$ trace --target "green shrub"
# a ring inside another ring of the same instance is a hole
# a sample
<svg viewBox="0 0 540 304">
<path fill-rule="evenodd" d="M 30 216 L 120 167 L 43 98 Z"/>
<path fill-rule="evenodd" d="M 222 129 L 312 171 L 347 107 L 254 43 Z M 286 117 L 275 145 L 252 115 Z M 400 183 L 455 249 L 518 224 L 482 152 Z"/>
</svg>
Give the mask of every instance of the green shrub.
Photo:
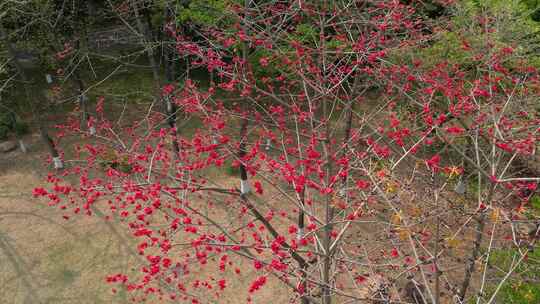
<svg viewBox="0 0 540 304">
<path fill-rule="evenodd" d="M 27 124 L 17 119 L 16 115 L 12 112 L 7 112 L 9 113 L 4 113 L 0 114 L 0 139 L 5 139 L 8 135 L 11 132 L 17 135 L 23 135 L 28 133 L 29 128 Z"/>
<path fill-rule="evenodd" d="M 12 129 L 15 134 L 19 136 L 21 136 L 29 133 L 29 128 L 28 124 L 25 123 L 20 121 L 16 121 L 13 125 Z"/>
<path fill-rule="evenodd" d="M 9 129 L 10 128 L 11 128 L 13 124 L 15 119 L 13 114 L 9 112 L 8 113 L 4 113 L 0 114 L 0 125 L 5 127 Z"/>
<path fill-rule="evenodd" d="M 530 202 L 532 209 L 536 212 L 540 212 L 540 195 L 536 194 L 531 197 Z"/>
<path fill-rule="evenodd" d="M 9 128 L 8 127 L 4 125 L 0 125 L 0 140 L 3 140 L 7 138 L 9 132 Z"/>
<path fill-rule="evenodd" d="M 536 282 L 536 283 L 515 282 L 511 284 L 505 284 L 501 289 L 499 293 L 500 297 L 501 303 L 512 304 L 523 304 L 540 303 L 540 283 Z"/>
<path fill-rule="evenodd" d="M 540 247 L 537 247 L 528 253 L 527 259 L 523 260 L 519 266 L 514 271 L 512 277 L 503 284 L 497 295 L 497 303 L 514 304 L 521 304 L 540 303 Z M 515 261 L 515 257 L 519 255 L 515 249 L 501 249 L 492 252 L 489 259 L 489 264 L 501 270 L 501 275 L 510 269 Z M 492 286 L 492 292 L 494 292 L 496 286 Z"/>
</svg>

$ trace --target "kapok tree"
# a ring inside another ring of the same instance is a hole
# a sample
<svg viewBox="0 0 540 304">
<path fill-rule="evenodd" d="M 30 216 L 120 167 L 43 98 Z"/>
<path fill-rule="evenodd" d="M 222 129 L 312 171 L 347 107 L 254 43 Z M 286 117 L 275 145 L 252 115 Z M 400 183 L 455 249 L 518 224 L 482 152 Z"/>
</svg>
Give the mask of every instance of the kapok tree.
<svg viewBox="0 0 540 304">
<path fill-rule="evenodd" d="M 49 175 L 50 187 L 33 190 L 66 212 L 66 220 L 77 214 L 105 213 L 128 231 L 137 242 L 138 272 L 108 276 L 107 281 L 131 292 L 134 303 L 155 297 L 176 302 L 209 303 L 220 302 L 236 278 L 251 280 L 245 288 L 248 302 L 256 300 L 259 290 L 282 283 L 293 303 L 424 303 L 463 302 L 473 298 L 479 303 L 493 303 L 499 289 L 513 269 L 501 275 L 487 268 L 491 250 L 502 245 L 517 247 L 516 266 L 525 259 L 535 236 L 513 233 L 526 203 L 514 205 L 510 197 L 525 199 L 536 189 L 539 177 L 515 175 L 514 161 L 520 156 L 534 153 L 538 137 L 538 115 L 528 111 L 538 91 L 537 71 L 514 62 L 514 49 L 488 44 L 490 52 L 478 53 L 469 47 L 470 64 L 451 63 L 446 58 L 426 64 L 416 51 L 434 44 L 445 22 L 434 27 L 410 6 L 397 1 L 271 2 L 257 3 L 231 3 L 223 16 L 230 27 L 197 26 L 193 37 L 171 29 L 180 56 L 218 76 L 208 89 L 189 79 L 181 86 L 167 84 L 161 94 L 176 105 L 176 113 L 156 112 L 152 103 L 138 120 L 117 124 L 102 98 L 97 105 L 97 134 L 70 152 L 77 165 Z M 75 121 L 64 124 L 62 134 L 79 130 Z M 187 127 L 198 120 L 203 125 L 193 132 Z M 485 21 L 483 35 L 489 38 L 489 24 Z M 69 183 L 69 176 L 79 177 L 77 184 Z M 173 129 L 168 122 L 173 114 L 176 120 Z M 239 176 L 231 180 L 230 171 Z"/>
</svg>

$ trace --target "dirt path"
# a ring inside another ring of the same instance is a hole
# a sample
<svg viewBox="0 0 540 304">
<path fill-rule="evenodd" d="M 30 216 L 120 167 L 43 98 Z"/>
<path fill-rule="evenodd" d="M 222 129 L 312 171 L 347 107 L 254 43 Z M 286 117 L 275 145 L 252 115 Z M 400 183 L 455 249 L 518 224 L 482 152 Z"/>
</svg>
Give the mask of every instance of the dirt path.
<svg viewBox="0 0 540 304">
<path fill-rule="evenodd" d="M 42 183 L 47 171 L 43 164 L 44 153 L 38 139 L 36 135 L 26 137 L 30 151 L 27 155 L 17 150 L 0 156 L 0 299 L 5 304 L 34 303 L 126 303 L 126 294 L 120 293 L 112 295 L 109 286 L 104 283 L 105 276 L 113 272 L 125 271 L 129 260 L 125 258 L 125 249 L 107 225 L 99 217 L 79 217 L 74 221 L 64 220 L 60 211 L 37 201 L 31 195 L 32 189 Z"/>
<path fill-rule="evenodd" d="M 37 135 L 32 135 L 25 138 L 30 153 L 24 154 L 17 150 L 0 156 L 0 302 L 8 304 L 69 304 L 130 303 L 130 295 L 120 289 L 115 295 L 111 291 L 112 286 L 105 283 L 105 277 L 109 274 L 138 272 L 138 257 L 132 254 L 137 245 L 127 244 L 131 239 L 124 234 L 124 230 L 112 221 L 106 221 L 98 216 L 75 216 L 68 220 L 63 219 L 63 212 L 57 208 L 50 207 L 44 202 L 33 198 L 32 189 L 38 186 L 43 186 L 48 169 L 45 165 L 46 152 Z M 230 273 L 229 287 L 214 303 L 243 303 L 249 295 L 248 287 L 254 276 L 249 271 L 240 276 Z M 289 293 L 274 278 L 270 278 L 269 287 L 253 295 L 253 303 L 268 303 L 269 299 L 282 303 L 288 302 Z M 213 269 L 206 269 L 196 273 L 198 277 L 211 277 Z M 252 269 L 248 262 L 237 265 L 243 269 Z M 151 303 L 164 303 L 156 299 L 152 299 Z M 71 144 L 62 142 L 63 146 Z"/>
</svg>

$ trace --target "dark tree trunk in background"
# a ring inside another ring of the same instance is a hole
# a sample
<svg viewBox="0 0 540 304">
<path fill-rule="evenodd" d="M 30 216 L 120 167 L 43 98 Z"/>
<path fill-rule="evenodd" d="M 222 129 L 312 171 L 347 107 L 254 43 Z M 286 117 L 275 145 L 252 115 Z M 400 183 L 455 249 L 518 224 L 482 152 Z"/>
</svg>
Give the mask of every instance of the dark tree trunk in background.
<svg viewBox="0 0 540 304">
<path fill-rule="evenodd" d="M 173 133 L 171 137 L 173 153 L 178 160 L 180 149 L 176 127 L 176 114 L 177 110 L 175 105 L 170 96 L 161 97 L 161 89 L 162 85 L 160 75 L 160 67 L 157 62 L 154 50 L 155 44 L 151 30 L 150 16 L 146 10 L 142 11 L 143 17 L 136 2 L 132 0 L 131 4 L 134 11 L 136 25 L 141 35 L 141 41 L 147 55 L 152 72 L 155 93 L 155 100 L 163 105 L 165 114 L 167 118 L 167 122 Z M 168 47 L 165 52 L 165 77 L 168 84 L 174 82 L 174 72 L 173 67 L 170 63 L 174 57 L 174 52 Z M 169 19 L 170 15 L 166 7 L 165 12 L 165 20 Z M 164 38 L 167 33 L 162 33 Z M 161 30 L 164 31 L 164 26 Z"/>
<path fill-rule="evenodd" d="M 176 120 L 177 122 L 177 109 L 176 105 L 170 97 L 165 97 L 165 104 L 168 124 L 171 129 L 171 139 L 174 153 L 177 158 L 179 158 L 180 148 Z M 163 51 L 165 67 L 165 76 L 167 84 L 174 84 L 176 79 L 175 64 L 176 53 L 174 48 L 166 43 L 162 45 L 164 49 Z M 162 33 L 163 41 L 173 43 L 174 41 L 170 36 L 166 29 L 167 23 L 171 21 L 172 16 L 170 7 L 166 6 L 164 11 L 165 21 L 162 28 Z M 176 27 L 172 30 L 175 31 Z"/>
<path fill-rule="evenodd" d="M 92 5 L 93 5 L 92 1 L 87 1 L 78 4 L 87 8 L 77 11 L 76 18 L 75 18 L 79 23 L 75 24 L 74 27 L 80 34 L 75 41 L 75 49 L 80 53 L 86 51 L 88 46 L 87 16 L 91 16 L 93 8 Z M 88 106 L 88 99 L 85 93 L 86 88 L 79 71 L 78 68 L 74 72 L 74 78 L 78 91 L 78 98 L 81 114 L 81 119 L 80 126 L 81 130 L 86 130 L 87 128 L 91 135 L 95 134 L 95 126 L 88 126 L 88 122 L 90 117 Z"/>
<path fill-rule="evenodd" d="M 240 131 L 240 142 L 238 156 L 240 160 L 240 179 L 241 185 L 240 183 L 241 188 L 240 189 L 242 194 L 248 194 L 251 190 L 249 185 L 247 171 L 245 166 L 243 162 L 243 159 L 247 152 L 246 150 L 247 140 L 247 133 L 248 121 L 246 117 L 243 117 L 241 122 Z"/>
<path fill-rule="evenodd" d="M 240 143 L 239 147 L 238 156 L 240 160 L 240 186 L 241 194 L 248 194 L 251 190 L 248 180 L 246 168 L 242 158 L 246 155 L 247 135 L 247 130 L 248 124 L 247 113 L 241 113 L 240 134 Z M 246 68 L 248 53 L 248 46 L 247 42 L 243 42 L 242 45 L 243 72 L 244 81 L 248 82 L 247 81 L 247 66 Z M 247 17 L 250 6 L 250 0 L 245 0 L 244 7 L 244 20 L 242 26 L 243 31 L 247 35 L 248 31 L 247 26 Z"/>
<path fill-rule="evenodd" d="M 346 112 L 346 118 L 344 135 L 343 142 L 343 148 L 348 154 L 350 144 L 352 128 L 353 112 L 353 108 L 354 100 L 356 99 L 360 85 L 361 79 L 359 75 L 355 75 L 354 78 L 353 85 L 351 89 L 349 100 L 347 102 L 345 110 Z M 349 174 L 346 174 L 342 180 L 342 189 L 346 189 L 348 184 Z M 346 191 L 344 190 L 342 194 L 346 197 Z"/>
</svg>

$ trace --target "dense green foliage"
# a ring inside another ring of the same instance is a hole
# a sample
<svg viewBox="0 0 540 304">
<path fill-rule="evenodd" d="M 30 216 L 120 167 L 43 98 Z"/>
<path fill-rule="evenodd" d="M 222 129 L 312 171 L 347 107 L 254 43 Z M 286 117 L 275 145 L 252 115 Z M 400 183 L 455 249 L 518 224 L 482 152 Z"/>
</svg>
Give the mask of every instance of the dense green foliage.
<svg viewBox="0 0 540 304">
<path fill-rule="evenodd" d="M 537 52 L 540 39 L 538 35 L 540 25 L 535 18 L 536 14 L 540 14 L 540 8 L 535 1 L 505 0 L 471 0 L 467 1 L 460 1 L 458 6 L 450 14 L 451 27 L 441 29 L 436 40 L 432 41 L 431 46 L 413 52 L 418 58 L 423 58 L 428 64 L 438 62 L 441 58 L 445 58 L 451 63 L 474 68 L 477 60 L 475 50 L 494 50 L 506 48 L 512 48 L 515 52 L 512 61 L 506 62 L 507 67 L 515 67 L 524 60 L 536 67 L 540 67 L 540 57 Z"/>
</svg>

